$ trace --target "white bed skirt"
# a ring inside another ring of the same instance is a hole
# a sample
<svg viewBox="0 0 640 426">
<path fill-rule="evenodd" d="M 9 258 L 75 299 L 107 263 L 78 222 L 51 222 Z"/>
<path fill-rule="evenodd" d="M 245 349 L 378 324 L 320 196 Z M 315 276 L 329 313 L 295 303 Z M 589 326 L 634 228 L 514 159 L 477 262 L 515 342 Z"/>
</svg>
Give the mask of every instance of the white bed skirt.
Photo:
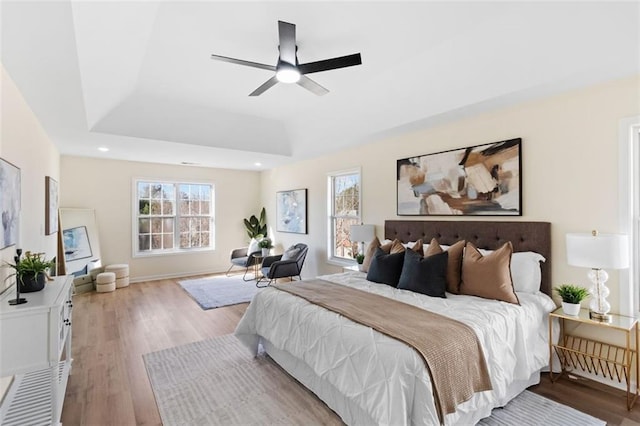
<svg viewBox="0 0 640 426">
<path fill-rule="evenodd" d="M 368 414 L 346 396 L 337 391 L 333 385 L 319 376 L 306 364 L 285 351 L 278 349 L 263 337 L 260 342 L 267 354 L 287 372 L 315 394 L 340 416 L 347 425 L 364 425 L 368 426 L 376 424 L 375 420 L 371 418 Z M 519 380 L 511 383 L 507 390 L 505 399 L 494 406 L 487 406 L 479 407 L 475 410 L 465 410 L 465 406 L 476 403 L 475 398 L 460 405 L 457 412 L 446 416 L 445 421 L 446 425 L 475 425 L 480 419 L 490 416 L 493 408 L 504 406 L 512 399 L 528 387 L 540 382 L 540 370 L 530 376 L 528 380 Z"/>
</svg>

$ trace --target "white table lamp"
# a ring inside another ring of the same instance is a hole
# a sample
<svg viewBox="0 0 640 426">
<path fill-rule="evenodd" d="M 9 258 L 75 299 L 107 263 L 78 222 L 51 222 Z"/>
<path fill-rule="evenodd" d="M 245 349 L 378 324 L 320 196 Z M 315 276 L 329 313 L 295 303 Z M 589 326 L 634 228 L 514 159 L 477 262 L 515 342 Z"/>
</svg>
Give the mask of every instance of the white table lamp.
<svg viewBox="0 0 640 426">
<path fill-rule="evenodd" d="M 350 241 L 353 242 L 358 243 L 359 253 L 363 252 L 363 250 L 360 250 L 360 243 L 372 241 L 375 236 L 375 229 L 374 225 L 368 225 L 363 224 L 359 225 L 351 225 L 350 230 Z"/>
<path fill-rule="evenodd" d="M 602 321 L 611 321 L 610 305 L 605 298 L 610 294 L 606 284 L 609 275 L 602 269 L 623 269 L 629 267 L 628 236 L 620 234 L 600 234 L 593 230 L 591 234 L 583 233 L 571 233 L 566 235 L 567 263 L 572 266 L 592 268 L 588 275 L 594 286 L 589 290 L 592 296 L 589 306 L 591 318 Z"/>
</svg>

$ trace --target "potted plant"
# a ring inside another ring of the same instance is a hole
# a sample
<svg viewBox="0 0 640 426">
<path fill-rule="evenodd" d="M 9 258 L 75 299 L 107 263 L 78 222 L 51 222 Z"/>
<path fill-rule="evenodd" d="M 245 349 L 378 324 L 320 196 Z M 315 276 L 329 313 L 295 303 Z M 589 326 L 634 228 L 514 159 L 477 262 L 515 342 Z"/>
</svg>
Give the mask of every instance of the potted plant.
<svg viewBox="0 0 640 426">
<path fill-rule="evenodd" d="M 580 302 L 586 298 L 589 294 L 585 288 L 569 284 L 564 284 L 555 288 L 555 290 L 561 298 L 563 311 L 567 315 L 577 316 L 580 310 Z"/>
<path fill-rule="evenodd" d="M 358 265 L 358 269 L 361 271 L 362 271 L 363 263 L 365 256 L 364 254 L 360 253 L 359 253 L 355 255 L 355 259 Z"/>
<path fill-rule="evenodd" d="M 47 270 L 55 265 L 53 260 L 47 262 L 44 258 L 45 253 L 32 253 L 28 250 L 22 260 L 19 256 L 15 256 L 15 264 L 9 264 L 10 267 L 14 269 L 18 285 L 20 286 L 20 291 L 25 293 L 39 291 L 44 289 L 45 281 L 48 277 Z"/>
<path fill-rule="evenodd" d="M 262 249 L 262 256 L 265 257 L 269 255 L 270 248 L 274 248 L 273 247 L 272 241 L 268 238 L 262 238 L 258 243 L 258 247 Z"/>
<path fill-rule="evenodd" d="M 248 219 L 244 219 L 244 223 L 246 230 L 247 234 L 250 239 L 257 239 L 268 236 L 267 235 L 266 212 L 264 206 L 260 212 L 260 216 L 258 219 L 254 214 Z"/>
</svg>

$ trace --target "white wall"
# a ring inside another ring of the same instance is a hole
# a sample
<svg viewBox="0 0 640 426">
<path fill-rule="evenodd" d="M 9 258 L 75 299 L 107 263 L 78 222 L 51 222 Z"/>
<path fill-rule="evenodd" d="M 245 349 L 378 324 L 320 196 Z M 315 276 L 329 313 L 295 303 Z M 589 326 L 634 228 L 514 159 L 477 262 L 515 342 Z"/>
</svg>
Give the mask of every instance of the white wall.
<svg viewBox="0 0 640 426">
<path fill-rule="evenodd" d="M 148 163 L 61 156 L 61 185 L 64 189 L 60 207 L 87 208 L 95 209 L 99 232 L 103 264 L 116 263 L 129 263 L 132 281 L 165 277 L 224 271 L 228 268 L 230 251 L 234 248 L 245 246 L 248 242 L 242 219 L 258 213 L 261 207 L 260 190 L 260 172 L 255 172 Z M 149 178 L 211 182 L 215 187 L 215 225 L 216 231 L 215 250 L 205 252 L 132 258 L 132 187 L 134 178 Z"/>
<path fill-rule="evenodd" d="M 50 140 L 5 69 L 2 66 L 1 87 L 1 106 L 0 157 L 18 167 L 21 172 L 21 202 L 19 247 L 25 251 L 44 252 L 47 259 L 55 258 L 57 249 L 57 234 L 44 236 L 45 204 L 45 176 L 49 176 L 59 181 L 59 166 L 60 156 L 58 151 Z M 9 247 L 0 251 L 0 264 L 9 261 L 13 262 L 16 247 Z M 4 288 L 5 278 L 11 271 L 3 265 L 0 269 L 0 290 Z"/>
<path fill-rule="evenodd" d="M 595 229 L 604 232 L 618 232 L 618 125 L 620 120 L 639 113 L 640 75 L 564 94 L 534 101 L 366 144 L 334 154 L 265 172 L 262 181 L 262 196 L 270 217 L 275 216 L 275 191 L 308 187 L 309 235 L 273 233 L 275 240 L 286 246 L 298 241 L 307 243 L 311 249 L 303 272 L 304 276 L 335 272 L 339 269 L 326 263 L 327 209 L 326 173 L 358 166 L 362 168 L 363 221 L 377 225 L 377 235 L 382 237 L 384 220 L 403 218 L 396 215 L 396 159 L 520 137 L 522 138 L 523 182 L 523 217 L 514 219 L 552 222 L 553 280 L 555 285 L 566 282 L 589 286 L 585 270 L 566 266 L 565 234 L 569 232 L 585 232 Z M 608 300 L 612 303 L 614 312 L 618 310 L 617 273 L 610 270 L 612 293 Z M 422 219 L 418 217 L 403 217 L 409 220 Z"/>
</svg>

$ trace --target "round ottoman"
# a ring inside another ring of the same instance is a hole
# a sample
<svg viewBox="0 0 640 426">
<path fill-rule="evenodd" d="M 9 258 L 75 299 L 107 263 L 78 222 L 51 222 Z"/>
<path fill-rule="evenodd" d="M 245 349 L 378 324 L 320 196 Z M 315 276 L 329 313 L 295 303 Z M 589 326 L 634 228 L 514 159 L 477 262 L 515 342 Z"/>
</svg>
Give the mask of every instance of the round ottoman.
<svg viewBox="0 0 640 426">
<path fill-rule="evenodd" d="M 129 286 L 129 264 L 113 264 L 105 267 L 105 272 L 111 272 L 115 274 L 116 282 L 116 288 L 120 288 Z"/>
<path fill-rule="evenodd" d="M 96 280 L 96 292 L 111 292 L 115 291 L 116 287 L 116 275 L 112 272 L 104 272 L 97 275 Z"/>
</svg>

